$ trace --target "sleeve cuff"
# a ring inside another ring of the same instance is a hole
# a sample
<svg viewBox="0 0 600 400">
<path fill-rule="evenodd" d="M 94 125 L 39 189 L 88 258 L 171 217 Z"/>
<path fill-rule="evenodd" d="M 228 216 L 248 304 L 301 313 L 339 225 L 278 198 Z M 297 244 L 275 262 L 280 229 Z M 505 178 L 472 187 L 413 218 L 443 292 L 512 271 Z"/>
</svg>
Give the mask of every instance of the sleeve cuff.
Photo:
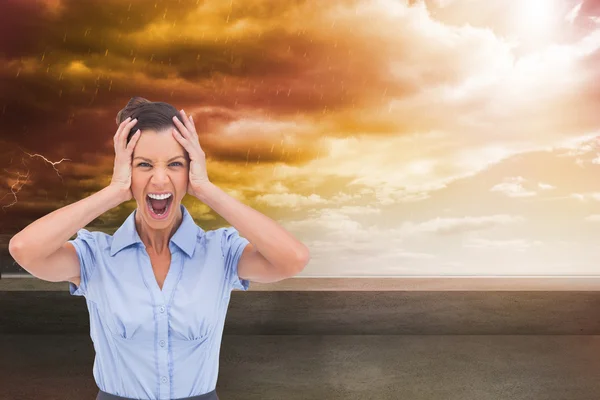
<svg viewBox="0 0 600 400">
<path fill-rule="evenodd" d="M 245 291 L 249 289 L 250 284 L 249 280 L 239 278 L 238 269 L 239 261 L 244 250 L 249 243 L 249 240 L 240 236 L 240 239 L 233 255 L 233 259 L 232 278 L 232 284 L 233 288 Z"/>
</svg>

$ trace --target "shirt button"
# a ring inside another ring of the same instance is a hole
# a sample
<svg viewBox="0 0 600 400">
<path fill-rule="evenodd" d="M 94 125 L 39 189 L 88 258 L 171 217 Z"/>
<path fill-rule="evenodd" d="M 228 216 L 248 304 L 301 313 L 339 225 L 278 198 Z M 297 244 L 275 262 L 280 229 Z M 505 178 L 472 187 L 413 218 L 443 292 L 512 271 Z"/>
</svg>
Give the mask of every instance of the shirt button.
<svg viewBox="0 0 600 400">
<path fill-rule="evenodd" d="M 162 340 L 159 342 L 161 347 L 164 347 L 165 346 L 165 342 L 166 341 Z"/>
<path fill-rule="evenodd" d="M 165 312 L 165 307 L 163 306 L 160 307 L 160 312 L 163 313 Z"/>
<path fill-rule="evenodd" d="M 162 383 L 166 383 L 167 381 L 167 377 L 163 376 L 161 379 Z"/>
</svg>

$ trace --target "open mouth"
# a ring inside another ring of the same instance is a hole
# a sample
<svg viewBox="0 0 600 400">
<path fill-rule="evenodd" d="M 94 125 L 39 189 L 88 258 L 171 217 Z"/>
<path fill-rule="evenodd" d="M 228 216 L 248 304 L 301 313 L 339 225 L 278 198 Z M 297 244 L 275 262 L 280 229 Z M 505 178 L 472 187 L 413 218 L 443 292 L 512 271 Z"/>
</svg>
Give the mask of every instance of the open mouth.
<svg viewBox="0 0 600 400">
<path fill-rule="evenodd" d="M 169 215 L 173 198 L 173 193 L 168 198 L 164 199 L 156 199 L 152 198 L 148 195 L 146 195 L 146 201 L 148 208 L 149 213 L 153 219 L 158 219 L 156 220 L 165 219 Z"/>
</svg>

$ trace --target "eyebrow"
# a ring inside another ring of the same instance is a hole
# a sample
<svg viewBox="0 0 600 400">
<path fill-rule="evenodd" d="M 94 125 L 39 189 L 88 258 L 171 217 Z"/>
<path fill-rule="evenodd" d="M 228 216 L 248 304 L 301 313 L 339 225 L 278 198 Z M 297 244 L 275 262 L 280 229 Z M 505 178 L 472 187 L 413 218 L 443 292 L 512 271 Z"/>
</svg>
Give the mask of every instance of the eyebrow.
<svg viewBox="0 0 600 400">
<path fill-rule="evenodd" d="M 140 159 L 147 161 L 152 162 L 152 160 L 139 156 L 135 156 L 137 157 L 134 157 L 134 160 L 139 158 Z M 168 160 L 167 162 L 169 162 L 178 158 L 184 158 L 184 156 L 180 155 L 178 155 Z"/>
</svg>

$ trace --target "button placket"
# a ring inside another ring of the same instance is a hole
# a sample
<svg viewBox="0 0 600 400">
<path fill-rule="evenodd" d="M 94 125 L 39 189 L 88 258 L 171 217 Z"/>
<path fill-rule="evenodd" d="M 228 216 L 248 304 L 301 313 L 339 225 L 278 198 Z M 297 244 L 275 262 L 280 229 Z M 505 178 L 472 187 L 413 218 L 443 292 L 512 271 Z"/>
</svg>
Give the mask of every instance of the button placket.
<svg viewBox="0 0 600 400">
<path fill-rule="evenodd" d="M 169 353 L 167 343 L 169 324 L 168 306 L 171 304 L 166 299 L 173 277 L 173 264 L 171 264 L 170 271 L 165 280 L 163 288 L 167 290 L 162 291 L 159 287 L 155 277 L 152 271 L 152 265 L 148 255 L 144 248 L 141 253 L 147 258 L 146 269 L 141 263 L 142 276 L 146 285 L 150 289 L 153 300 L 158 343 L 159 345 L 163 340 L 165 345 L 157 348 L 157 374 L 159 381 L 159 389 L 158 398 L 169 398 L 171 394 L 170 381 L 170 376 Z"/>
<path fill-rule="evenodd" d="M 170 391 L 168 375 L 168 367 L 169 363 L 168 356 L 168 349 L 166 340 L 168 333 L 169 318 L 166 305 L 160 304 L 158 307 L 158 312 L 157 317 L 158 321 L 158 339 L 159 349 L 158 354 L 160 379 L 161 385 L 160 394 L 161 398 L 169 395 Z"/>
<path fill-rule="evenodd" d="M 168 338 L 169 336 L 169 307 L 171 306 L 177 285 L 182 276 L 184 259 L 171 242 L 171 253 L 172 255 L 170 269 L 161 292 L 156 284 L 154 288 L 162 301 L 156 304 L 157 341 L 158 373 L 160 385 L 159 394 L 159 398 L 168 398 L 172 393 L 170 378 L 171 357 Z"/>
</svg>

